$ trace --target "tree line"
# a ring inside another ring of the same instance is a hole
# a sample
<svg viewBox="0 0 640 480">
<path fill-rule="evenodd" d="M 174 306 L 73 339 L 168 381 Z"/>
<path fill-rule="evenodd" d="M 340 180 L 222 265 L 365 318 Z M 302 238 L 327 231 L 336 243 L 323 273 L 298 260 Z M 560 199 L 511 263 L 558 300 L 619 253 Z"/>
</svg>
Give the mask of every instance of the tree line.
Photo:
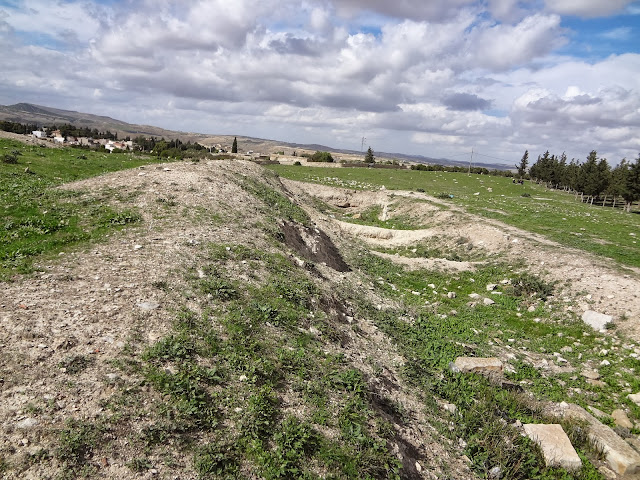
<svg viewBox="0 0 640 480">
<path fill-rule="evenodd" d="M 537 159 L 526 175 L 526 164 L 527 152 L 517 167 L 522 177 L 526 176 L 539 183 L 545 183 L 549 188 L 562 189 L 580 194 L 582 199 L 592 204 L 596 201 L 602 200 L 603 207 L 607 202 L 607 198 L 611 197 L 612 207 L 616 207 L 616 201 L 620 196 L 624 201 L 624 209 L 630 211 L 633 202 L 640 200 L 640 156 L 633 162 L 623 159 L 616 167 L 612 169 L 605 158 L 599 158 L 595 150 L 590 152 L 585 162 L 581 163 L 575 159 L 568 161 L 564 152 L 561 156 L 552 155 L 547 151 Z"/>
<path fill-rule="evenodd" d="M 46 129 L 47 132 L 60 131 L 61 136 L 66 137 L 72 136 L 77 137 L 88 137 L 96 139 L 103 139 L 118 140 L 117 132 L 106 131 L 102 132 L 95 128 L 81 127 L 77 127 L 71 124 L 66 123 L 59 126 L 55 124 L 39 128 L 37 124 L 24 124 L 16 122 L 6 121 L 0 121 L 0 130 L 20 134 L 30 134 L 34 131 Z"/>
</svg>

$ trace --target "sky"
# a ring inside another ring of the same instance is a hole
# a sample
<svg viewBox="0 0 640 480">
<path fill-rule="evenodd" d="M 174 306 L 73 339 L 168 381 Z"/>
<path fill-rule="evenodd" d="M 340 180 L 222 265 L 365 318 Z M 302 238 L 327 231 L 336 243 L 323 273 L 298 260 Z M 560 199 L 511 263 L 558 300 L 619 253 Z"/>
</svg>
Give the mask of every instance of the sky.
<svg viewBox="0 0 640 480">
<path fill-rule="evenodd" d="M 592 149 L 615 166 L 622 158 L 637 159 L 640 153 L 640 0 L 67 0 L 0 0 L 0 105 L 24 102 L 108 116 L 132 123 L 146 124 L 188 132 L 250 136 L 299 143 L 315 143 L 337 148 L 391 152 L 464 160 L 473 152 L 477 161 L 514 166 L 527 149 L 532 160 L 547 150 L 583 161 Z"/>
</svg>

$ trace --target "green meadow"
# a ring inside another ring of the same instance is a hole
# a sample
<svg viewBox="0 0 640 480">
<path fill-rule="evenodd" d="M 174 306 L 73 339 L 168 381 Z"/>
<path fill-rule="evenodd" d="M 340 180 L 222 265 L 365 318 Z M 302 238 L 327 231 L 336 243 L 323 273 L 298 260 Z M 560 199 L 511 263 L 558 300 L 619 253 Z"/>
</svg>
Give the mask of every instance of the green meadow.
<svg viewBox="0 0 640 480">
<path fill-rule="evenodd" d="M 68 247 L 103 236 L 106 232 L 139 222 L 141 217 L 132 209 L 118 210 L 103 204 L 99 197 L 83 195 L 87 192 L 56 189 L 59 185 L 97 175 L 155 162 L 155 158 L 124 153 L 97 152 L 79 149 L 45 148 L 0 138 L 0 280 L 7 279 L 17 273 L 27 273 L 34 268 L 34 259 L 40 255 L 55 254 Z M 5 154 L 17 159 L 17 163 L 4 163 Z"/>
<path fill-rule="evenodd" d="M 291 179 L 359 190 L 376 190 L 383 186 L 389 190 L 423 191 L 455 206 L 463 207 L 466 211 L 544 236 L 563 245 L 583 250 L 612 259 L 625 266 L 640 267 L 640 246 L 636 243 L 640 234 L 640 216 L 638 212 L 626 213 L 620 209 L 583 203 L 573 194 L 562 191 L 555 191 L 528 181 L 523 185 L 514 184 L 510 178 L 458 173 L 354 168 L 332 168 L 274 165 L 268 167 L 283 177 Z"/>
</svg>

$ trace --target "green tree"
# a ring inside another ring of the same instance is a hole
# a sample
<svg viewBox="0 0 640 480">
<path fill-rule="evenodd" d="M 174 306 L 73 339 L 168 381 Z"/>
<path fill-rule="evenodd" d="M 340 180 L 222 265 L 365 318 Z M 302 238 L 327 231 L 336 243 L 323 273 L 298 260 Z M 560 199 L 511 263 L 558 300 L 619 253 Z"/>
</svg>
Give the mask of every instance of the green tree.
<svg viewBox="0 0 640 480">
<path fill-rule="evenodd" d="M 332 156 L 329 152 L 323 151 L 317 151 L 307 160 L 310 162 L 330 162 L 328 163 L 334 162 L 334 160 Z"/>
<path fill-rule="evenodd" d="M 234 137 L 234 141 L 233 141 L 231 153 L 237 153 L 238 151 L 237 137 Z"/>
<path fill-rule="evenodd" d="M 628 169 L 628 173 L 626 177 L 626 188 L 623 197 L 626 203 L 625 210 L 630 211 L 634 201 L 640 200 L 640 154 L 635 163 L 630 165 Z"/>
<path fill-rule="evenodd" d="M 515 166 L 518 171 L 518 177 L 523 178 L 526 174 L 528 163 L 528 158 L 529 154 L 527 149 L 520 161 L 519 165 L 515 165 Z"/>
<path fill-rule="evenodd" d="M 371 147 L 369 147 L 365 156 L 365 163 L 375 163 L 375 158 L 374 153 Z"/>
</svg>

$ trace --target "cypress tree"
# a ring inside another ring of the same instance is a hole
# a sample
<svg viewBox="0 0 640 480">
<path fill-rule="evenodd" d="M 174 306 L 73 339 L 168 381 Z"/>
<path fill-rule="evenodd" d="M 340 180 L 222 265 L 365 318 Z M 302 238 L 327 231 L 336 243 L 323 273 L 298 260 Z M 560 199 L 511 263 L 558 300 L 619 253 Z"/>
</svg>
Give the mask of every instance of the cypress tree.
<svg viewBox="0 0 640 480">
<path fill-rule="evenodd" d="M 238 152 L 237 137 L 234 137 L 234 141 L 233 141 L 231 153 L 236 153 Z"/>
</svg>

